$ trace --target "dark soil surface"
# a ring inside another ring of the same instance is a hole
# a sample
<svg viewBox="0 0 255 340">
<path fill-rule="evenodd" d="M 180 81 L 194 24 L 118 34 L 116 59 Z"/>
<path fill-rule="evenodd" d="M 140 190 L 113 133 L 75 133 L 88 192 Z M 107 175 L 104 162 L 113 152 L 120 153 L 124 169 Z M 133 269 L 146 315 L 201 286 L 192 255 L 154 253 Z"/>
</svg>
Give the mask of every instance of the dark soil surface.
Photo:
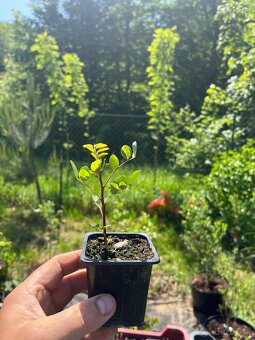
<svg viewBox="0 0 255 340">
<path fill-rule="evenodd" d="M 206 329 L 217 339 L 223 339 L 227 340 L 236 339 L 245 340 L 243 339 L 255 340 L 255 332 L 253 329 L 246 325 L 240 323 L 239 324 L 237 320 L 228 320 L 228 321 L 221 319 L 213 319 L 209 321 L 210 322 L 206 325 Z"/>
<path fill-rule="evenodd" d="M 194 277 L 191 283 L 193 287 L 202 292 L 211 293 L 217 293 L 221 291 L 223 289 L 227 289 L 228 285 L 227 281 L 224 279 L 218 276 L 210 276 L 210 278 L 207 274 L 203 273 L 199 273 L 195 278 Z"/>
<path fill-rule="evenodd" d="M 86 256 L 91 259 L 102 260 L 114 260 L 118 261 L 129 260 L 148 260 L 152 258 L 154 254 L 153 253 L 148 242 L 145 238 L 137 237 L 130 239 L 124 237 L 114 236 L 108 236 L 108 243 L 109 251 L 107 255 L 105 250 L 103 237 L 99 237 L 94 239 L 89 239 L 87 246 L 86 252 Z"/>
</svg>

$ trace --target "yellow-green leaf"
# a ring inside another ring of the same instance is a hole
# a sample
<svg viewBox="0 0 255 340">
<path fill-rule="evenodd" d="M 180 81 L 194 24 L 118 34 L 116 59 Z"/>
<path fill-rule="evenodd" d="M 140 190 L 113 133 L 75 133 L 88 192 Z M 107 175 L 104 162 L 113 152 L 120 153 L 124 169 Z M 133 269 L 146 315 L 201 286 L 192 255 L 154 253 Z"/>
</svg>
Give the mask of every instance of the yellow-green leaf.
<svg viewBox="0 0 255 340">
<path fill-rule="evenodd" d="M 119 191 L 120 190 L 119 186 L 116 182 L 112 182 L 110 185 L 110 190 L 113 195 L 116 195 Z"/>
<path fill-rule="evenodd" d="M 90 171 L 88 167 L 86 166 L 85 166 L 81 168 L 78 175 L 81 180 L 85 180 L 90 177 L 91 173 L 90 175 Z"/>
<path fill-rule="evenodd" d="M 112 154 L 109 159 L 109 164 L 112 170 L 114 170 L 118 168 L 119 166 L 119 160 L 117 156 L 113 154 Z"/>
<path fill-rule="evenodd" d="M 95 161 L 91 163 L 91 170 L 94 172 L 96 172 L 99 168 L 101 165 L 101 160 L 98 159 L 96 160 Z"/>
<path fill-rule="evenodd" d="M 132 152 L 131 148 L 127 145 L 123 145 L 121 148 L 121 153 L 123 157 L 127 159 L 127 160 L 131 158 Z"/>
<path fill-rule="evenodd" d="M 90 151 L 91 152 L 95 151 L 94 150 L 93 145 L 91 144 L 87 144 L 83 145 L 83 147 L 84 148 Z"/>
</svg>

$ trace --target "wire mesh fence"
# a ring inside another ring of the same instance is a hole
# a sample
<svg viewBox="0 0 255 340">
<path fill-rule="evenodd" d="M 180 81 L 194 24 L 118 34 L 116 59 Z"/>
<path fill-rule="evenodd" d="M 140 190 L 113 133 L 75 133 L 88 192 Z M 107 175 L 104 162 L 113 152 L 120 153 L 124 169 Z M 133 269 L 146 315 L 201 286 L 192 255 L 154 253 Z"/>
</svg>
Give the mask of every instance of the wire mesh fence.
<svg viewBox="0 0 255 340">
<path fill-rule="evenodd" d="M 89 122 L 89 137 L 84 138 L 84 126 L 83 126 L 75 121 L 69 128 L 70 130 L 71 142 L 73 147 L 70 153 L 74 159 L 79 159 L 82 155 L 82 145 L 89 142 L 92 143 L 103 142 L 109 145 L 112 152 L 118 154 L 120 149 L 123 144 L 131 145 L 133 141 L 137 141 L 138 147 L 138 153 L 136 162 L 140 164 L 151 164 L 153 159 L 153 141 L 147 128 L 148 116 L 144 114 L 130 114 L 106 113 L 97 113 Z M 164 153 L 160 153 L 160 161 L 164 161 Z"/>
</svg>

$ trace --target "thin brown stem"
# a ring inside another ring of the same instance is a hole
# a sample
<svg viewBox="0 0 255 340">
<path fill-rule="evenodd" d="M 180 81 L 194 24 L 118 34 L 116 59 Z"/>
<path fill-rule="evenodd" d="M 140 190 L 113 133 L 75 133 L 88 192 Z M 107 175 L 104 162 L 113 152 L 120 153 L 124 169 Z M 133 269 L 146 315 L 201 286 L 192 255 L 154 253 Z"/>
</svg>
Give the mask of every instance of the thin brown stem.
<svg viewBox="0 0 255 340">
<path fill-rule="evenodd" d="M 121 164 L 115 169 L 114 169 L 107 179 L 105 183 L 103 185 L 104 189 L 105 188 L 112 177 L 117 170 L 118 170 L 123 166 L 129 161 L 133 159 L 132 157 L 128 159 Z"/>
<path fill-rule="evenodd" d="M 101 195 L 100 199 L 101 205 L 102 223 L 103 227 L 103 234 L 105 249 L 106 257 L 107 257 L 109 252 L 107 240 L 106 216 L 106 205 L 104 196 L 104 192 L 105 186 L 104 188 L 102 177 L 102 173 L 100 172 L 99 176 L 99 180 L 101 188 Z"/>
</svg>

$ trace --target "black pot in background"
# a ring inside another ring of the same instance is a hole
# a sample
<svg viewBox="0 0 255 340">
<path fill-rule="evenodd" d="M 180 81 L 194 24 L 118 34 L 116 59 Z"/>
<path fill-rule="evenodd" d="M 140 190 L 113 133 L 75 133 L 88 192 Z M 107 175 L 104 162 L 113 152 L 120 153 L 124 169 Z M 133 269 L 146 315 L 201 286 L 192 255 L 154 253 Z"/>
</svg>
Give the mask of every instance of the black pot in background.
<svg viewBox="0 0 255 340">
<path fill-rule="evenodd" d="M 113 236 L 117 236 L 128 239 L 140 237 L 147 240 L 154 255 L 151 259 L 144 261 L 135 260 L 133 261 L 127 260 L 127 261 L 99 260 L 93 260 L 85 256 L 87 243 L 90 238 L 96 238 L 102 236 L 102 233 L 86 233 L 85 235 L 84 244 L 81 256 L 81 261 L 86 264 L 88 284 L 88 297 L 90 297 L 103 293 L 111 294 L 116 299 L 117 305 L 117 309 L 113 317 L 104 326 L 108 326 L 114 325 L 133 326 L 143 325 L 144 319 L 152 265 L 160 262 L 159 257 L 150 239 L 146 234 L 138 233 L 108 233 L 109 237 Z"/>
<path fill-rule="evenodd" d="M 207 330 L 207 326 L 210 321 L 216 319 L 220 319 L 220 320 L 224 318 L 227 320 L 227 316 L 225 316 L 221 314 L 214 314 L 216 315 L 212 315 L 206 319 L 203 325 L 206 330 Z M 233 320 L 237 322 L 237 323 L 241 325 L 245 325 L 251 329 L 251 330 L 255 331 L 255 327 L 244 320 L 240 318 L 236 317 L 230 317 L 229 320 L 233 321 Z M 214 339 L 216 338 L 212 335 Z"/>
<path fill-rule="evenodd" d="M 216 314 L 219 312 L 219 308 L 222 303 L 223 303 L 222 294 L 219 292 L 202 292 L 192 285 L 191 284 L 191 288 L 193 304 L 194 309 L 195 309 L 208 316 L 211 315 Z"/>
</svg>

